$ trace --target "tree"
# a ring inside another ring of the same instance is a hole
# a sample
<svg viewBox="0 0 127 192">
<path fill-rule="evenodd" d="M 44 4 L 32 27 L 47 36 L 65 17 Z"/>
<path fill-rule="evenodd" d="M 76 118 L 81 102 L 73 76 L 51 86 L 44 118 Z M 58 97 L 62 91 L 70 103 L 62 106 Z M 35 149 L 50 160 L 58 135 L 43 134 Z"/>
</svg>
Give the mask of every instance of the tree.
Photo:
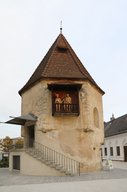
<svg viewBox="0 0 127 192">
<path fill-rule="evenodd" d="M 8 151 L 12 148 L 13 142 L 8 135 L 7 137 L 6 135 L 5 139 L 3 139 L 2 143 L 2 147 L 4 152 L 10 152 Z"/>
<path fill-rule="evenodd" d="M 0 139 L 0 151 L 3 151 L 2 141 L 4 140 Z"/>
<path fill-rule="evenodd" d="M 15 143 L 15 147 L 19 149 L 19 148 L 23 148 L 23 146 L 24 142 L 22 138 L 19 138 Z"/>
<path fill-rule="evenodd" d="M 2 158 L 2 160 L 0 162 L 0 167 L 8 167 L 9 165 L 9 156 L 8 156 L 10 148 L 12 147 L 13 141 L 9 138 L 11 137 L 6 136 L 5 139 L 1 139 L 0 142 L 0 150 L 3 151 Z M 6 153 L 7 156 L 5 156 Z"/>
</svg>

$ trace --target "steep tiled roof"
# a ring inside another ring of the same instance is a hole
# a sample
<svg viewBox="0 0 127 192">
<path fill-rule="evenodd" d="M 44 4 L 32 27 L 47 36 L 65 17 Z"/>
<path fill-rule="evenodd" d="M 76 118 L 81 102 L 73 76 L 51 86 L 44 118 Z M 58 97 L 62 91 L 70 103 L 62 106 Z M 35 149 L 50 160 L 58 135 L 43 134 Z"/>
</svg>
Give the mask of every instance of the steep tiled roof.
<svg viewBox="0 0 127 192">
<path fill-rule="evenodd" d="M 105 124 L 105 137 L 109 137 L 111 136 L 120 134 L 125 133 L 127 132 L 127 114 L 126 114 L 122 116 L 112 120 L 106 123 Z"/>
<path fill-rule="evenodd" d="M 60 34 L 55 41 L 35 71 L 28 81 L 25 85 L 19 92 L 20 95 L 25 91 L 31 87 L 37 82 L 42 79 L 48 78 L 53 79 L 79 79 L 88 80 L 93 84 L 103 93 L 104 93 L 101 89 L 96 83 L 80 61 L 71 47 L 64 36 L 62 35 L 64 34 Z"/>
</svg>

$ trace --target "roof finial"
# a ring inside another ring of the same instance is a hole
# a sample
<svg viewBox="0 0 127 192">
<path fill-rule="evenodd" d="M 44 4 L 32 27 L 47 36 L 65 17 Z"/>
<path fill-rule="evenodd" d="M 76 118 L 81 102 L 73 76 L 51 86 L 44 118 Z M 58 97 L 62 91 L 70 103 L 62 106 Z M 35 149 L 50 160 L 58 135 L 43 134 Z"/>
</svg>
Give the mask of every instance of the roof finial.
<svg viewBox="0 0 127 192">
<path fill-rule="evenodd" d="M 60 26 L 60 34 L 62 34 L 62 21 L 61 19 Z"/>
</svg>

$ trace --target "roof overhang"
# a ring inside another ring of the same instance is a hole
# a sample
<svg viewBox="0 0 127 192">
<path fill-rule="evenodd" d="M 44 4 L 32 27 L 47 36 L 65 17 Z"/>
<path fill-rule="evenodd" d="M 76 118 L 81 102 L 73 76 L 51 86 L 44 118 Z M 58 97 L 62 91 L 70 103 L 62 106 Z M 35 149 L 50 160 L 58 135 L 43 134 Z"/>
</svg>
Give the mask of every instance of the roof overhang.
<svg viewBox="0 0 127 192">
<path fill-rule="evenodd" d="M 80 90 L 82 86 L 82 84 L 70 83 L 50 83 L 52 84 L 48 84 L 48 89 L 51 90 L 58 90 L 62 88 L 63 89 L 67 89 L 65 90 L 69 89 L 67 90 L 72 90 L 76 89 Z"/>
<path fill-rule="evenodd" d="M 10 124 L 21 125 L 25 125 L 25 123 L 29 121 L 34 123 L 35 122 L 37 121 L 37 117 L 32 114 L 27 114 L 29 115 L 18 116 L 20 117 L 15 117 L 10 120 L 4 123 Z"/>
</svg>

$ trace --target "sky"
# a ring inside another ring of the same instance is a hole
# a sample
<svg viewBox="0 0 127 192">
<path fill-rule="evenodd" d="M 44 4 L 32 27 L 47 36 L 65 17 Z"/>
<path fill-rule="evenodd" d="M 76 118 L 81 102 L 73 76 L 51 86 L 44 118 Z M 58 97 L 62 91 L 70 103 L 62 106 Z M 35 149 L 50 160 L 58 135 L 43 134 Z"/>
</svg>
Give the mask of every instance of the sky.
<svg viewBox="0 0 127 192">
<path fill-rule="evenodd" d="M 28 80 L 55 40 L 60 32 L 60 23 L 62 19 L 63 34 L 85 67 L 89 72 L 101 89 L 105 91 L 105 95 L 103 97 L 103 105 L 104 121 L 109 121 L 113 113 L 116 118 L 127 113 L 127 90 L 126 86 L 127 80 L 127 0 L 48 0 L 0 0 L 0 89 L 0 121 L 4 122 L 10 119 L 10 116 L 20 116 L 21 112 L 21 98 L 18 93 L 18 92 Z M 20 136 L 20 126 L 4 124 L 0 123 L 0 138 L 4 138 L 5 136 L 14 137 Z"/>
</svg>

